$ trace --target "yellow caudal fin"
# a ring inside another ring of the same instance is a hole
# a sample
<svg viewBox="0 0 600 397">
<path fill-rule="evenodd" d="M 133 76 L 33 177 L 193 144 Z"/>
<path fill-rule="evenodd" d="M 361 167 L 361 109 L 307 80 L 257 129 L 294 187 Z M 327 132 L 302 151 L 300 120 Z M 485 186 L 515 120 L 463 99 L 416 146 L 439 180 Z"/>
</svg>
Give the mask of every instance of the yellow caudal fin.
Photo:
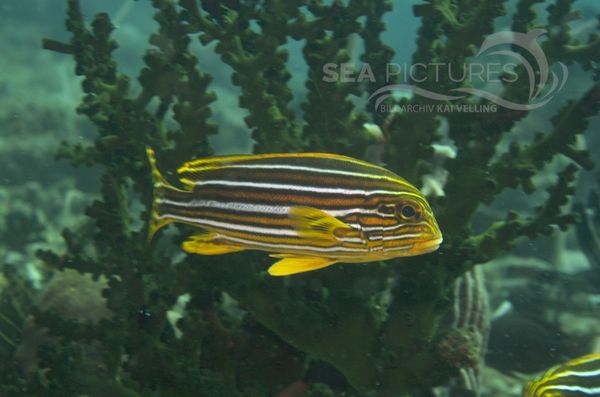
<svg viewBox="0 0 600 397">
<path fill-rule="evenodd" d="M 306 272 L 323 268 L 331 265 L 337 262 L 337 259 L 315 257 L 297 256 L 286 254 L 276 254 L 270 256 L 277 258 L 284 258 L 274 264 L 268 269 L 268 273 L 273 276 L 283 276 Z"/>
<path fill-rule="evenodd" d="M 230 253 L 244 250 L 244 247 L 230 245 L 219 236 L 218 234 L 209 232 L 202 234 L 190 236 L 186 241 L 182 243 L 182 248 L 185 252 L 204 255 L 217 255 Z"/>
<path fill-rule="evenodd" d="M 151 169 L 153 186 L 153 198 L 147 236 L 147 241 L 150 242 L 157 231 L 164 226 L 174 221 L 173 219 L 164 216 L 161 212 L 161 205 L 162 199 L 168 196 L 169 192 L 188 193 L 180 189 L 174 187 L 167 181 L 162 176 L 156 165 L 156 160 L 154 150 L 147 147 L 146 152 Z"/>
<path fill-rule="evenodd" d="M 300 236 L 307 239 L 325 241 L 335 242 L 341 237 L 352 231 L 351 226 L 328 214 L 318 209 L 310 207 L 292 207 L 289 212 L 289 216 L 292 222 L 293 227 Z"/>
</svg>

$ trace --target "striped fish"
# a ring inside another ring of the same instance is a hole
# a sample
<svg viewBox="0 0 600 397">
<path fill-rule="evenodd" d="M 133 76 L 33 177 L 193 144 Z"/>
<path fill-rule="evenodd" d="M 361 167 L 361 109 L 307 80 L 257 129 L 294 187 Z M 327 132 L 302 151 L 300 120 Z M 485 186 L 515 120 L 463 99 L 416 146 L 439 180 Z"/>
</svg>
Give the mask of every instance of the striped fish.
<svg viewBox="0 0 600 397">
<path fill-rule="evenodd" d="M 480 382 L 480 369 L 485 356 L 490 328 L 490 321 L 489 300 L 483 272 L 480 266 L 476 266 L 455 280 L 453 292 L 453 304 L 443 320 L 441 327 L 448 328 L 447 335 L 442 342 L 451 342 L 453 335 L 463 335 L 468 337 L 465 341 L 468 345 L 464 344 L 459 338 L 454 340 L 462 342 L 451 349 L 440 350 L 438 345 L 438 351 L 448 364 L 458 368 L 458 376 L 449 383 L 449 395 L 462 397 L 479 396 Z M 451 348 L 452 344 L 444 343 Z"/>
<path fill-rule="evenodd" d="M 600 396 L 600 354 L 591 354 L 574 359 L 563 364 L 554 367 L 547 371 L 541 378 L 528 382 L 523 391 L 523 397 L 571 397 Z"/>
<path fill-rule="evenodd" d="M 153 149 L 146 149 L 152 170 L 155 191 L 149 231 L 149 239 L 162 227 L 174 221 L 201 227 L 205 232 L 188 238 L 181 246 L 188 253 L 211 255 L 222 254 L 250 249 L 267 251 L 280 260 L 269 268 L 269 274 L 279 276 L 319 269 L 337 263 L 359 263 L 383 260 L 395 257 L 417 255 L 435 251 L 443 240 L 430 206 L 416 187 L 384 168 L 345 156 L 321 153 L 246 155 L 213 157 L 187 162 L 177 170 L 183 188 L 177 188 L 169 184 L 157 170 Z"/>
</svg>

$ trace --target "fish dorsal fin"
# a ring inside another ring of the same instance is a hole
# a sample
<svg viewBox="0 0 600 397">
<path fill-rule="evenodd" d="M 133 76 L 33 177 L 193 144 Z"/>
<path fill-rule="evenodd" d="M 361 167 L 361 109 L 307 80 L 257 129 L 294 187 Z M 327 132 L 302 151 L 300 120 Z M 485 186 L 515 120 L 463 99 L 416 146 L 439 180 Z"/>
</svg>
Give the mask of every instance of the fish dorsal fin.
<svg viewBox="0 0 600 397">
<path fill-rule="evenodd" d="M 206 233 L 190 236 L 187 240 L 182 243 L 182 248 L 185 252 L 203 255 L 217 255 L 241 251 L 245 249 L 239 246 L 231 245 L 225 241 L 216 233 L 209 232 Z"/>
<path fill-rule="evenodd" d="M 592 361 L 598 361 L 600 364 L 600 353 L 593 353 L 580 357 L 579 357 L 568 362 L 567 364 L 571 366 L 575 366 L 585 364 Z"/>
<path fill-rule="evenodd" d="M 205 169 L 213 169 L 241 162 L 261 160 L 306 157 L 320 158 L 337 159 L 349 161 L 366 165 L 379 168 L 380 167 L 347 156 L 328 153 L 273 153 L 271 154 L 254 154 L 232 155 L 216 156 L 192 160 L 185 163 L 177 170 L 178 173 L 195 172 L 199 172 Z"/>
<path fill-rule="evenodd" d="M 321 210 L 311 207 L 292 207 L 289 211 L 289 215 L 292 225 L 297 233 L 303 238 L 317 240 L 335 242 L 352 230 L 350 226 L 329 214 Z"/>
<path fill-rule="evenodd" d="M 207 176 L 210 171 L 219 170 L 223 168 L 238 166 L 242 164 L 258 163 L 264 160 L 278 160 L 274 162 L 286 163 L 286 160 L 291 160 L 300 158 L 305 159 L 333 159 L 355 164 L 371 168 L 378 171 L 389 172 L 383 168 L 354 158 L 342 155 L 327 153 L 275 153 L 271 154 L 260 154 L 256 155 L 250 154 L 216 156 L 198 159 L 184 163 L 176 172 L 181 176 L 180 181 L 185 185 L 187 190 L 193 190 L 196 181 L 211 177 Z"/>
<path fill-rule="evenodd" d="M 306 272 L 323 268 L 336 263 L 335 259 L 328 258 L 301 256 L 297 256 L 290 254 L 275 254 L 270 257 L 283 258 L 268 268 L 268 273 L 273 276 L 283 276 Z"/>
</svg>

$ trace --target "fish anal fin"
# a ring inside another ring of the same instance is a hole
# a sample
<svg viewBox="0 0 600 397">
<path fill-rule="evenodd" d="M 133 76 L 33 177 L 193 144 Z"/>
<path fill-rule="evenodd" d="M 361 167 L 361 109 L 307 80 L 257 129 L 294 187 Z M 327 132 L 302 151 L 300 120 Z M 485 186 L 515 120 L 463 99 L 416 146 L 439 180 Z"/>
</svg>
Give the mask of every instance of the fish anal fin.
<svg viewBox="0 0 600 397">
<path fill-rule="evenodd" d="M 289 215 L 293 226 L 297 233 L 303 238 L 330 241 L 334 242 L 353 230 L 350 226 L 329 214 L 321 210 L 311 207 L 302 207 L 292 207 L 289 211 Z"/>
<path fill-rule="evenodd" d="M 320 269 L 332 265 L 338 261 L 336 259 L 315 257 L 297 256 L 286 254 L 275 254 L 270 257 L 283 258 L 269 267 L 268 273 L 273 276 L 285 276 Z"/>
<path fill-rule="evenodd" d="M 243 247 L 229 244 L 229 243 L 216 233 L 208 233 L 190 236 L 187 240 L 182 243 L 182 248 L 185 252 L 203 255 L 217 255 L 237 252 L 245 249 Z"/>
</svg>

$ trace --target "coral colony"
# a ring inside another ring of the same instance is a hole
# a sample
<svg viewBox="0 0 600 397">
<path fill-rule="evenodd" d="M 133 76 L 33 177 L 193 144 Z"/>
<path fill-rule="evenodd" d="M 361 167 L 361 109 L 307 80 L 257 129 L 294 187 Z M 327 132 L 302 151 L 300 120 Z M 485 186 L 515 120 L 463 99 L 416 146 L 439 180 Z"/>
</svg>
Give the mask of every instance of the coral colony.
<svg viewBox="0 0 600 397">
<path fill-rule="evenodd" d="M 438 101 L 415 93 L 392 95 L 382 103 L 395 111 L 390 114 L 353 98 L 366 98 L 401 75 L 386 83 L 386 65 L 393 64 L 394 49 L 381 41 L 384 14 L 391 10 L 393 1 L 310 2 L 301 0 L 241 1 L 152 0 L 158 29 L 151 36 L 139 76 L 122 75 L 111 55 L 118 45 L 111 37 L 113 26 L 107 14 L 97 14 L 88 27 L 77 0 L 69 0 L 66 26 L 72 37 L 67 44 L 45 39 L 46 49 L 72 55 L 76 64 L 75 74 L 82 78 L 83 99 L 77 110 L 94 124 L 98 133 L 92 146 L 65 143 L 58 154 L 76 166 L 91 165 L 102 168 L 101 196 L 84 211 L 89 223 L 80 230 L 64 230 L 67 252 L 39 251 L 38 256 L 56 270 L 84 272 L 87 285 L 99 279 L 106 288 L 97 296 L 98 316 L 86 322 L 72 320 L 58 303 L 25 306 L 46 341 L 34 354 L 37 364 L 24 371 L 2 366 L 0 393 L 5 396 L 66 396 L 70 395 L 251 397 L 291 395 L 291 389 L 303 390 L 306 396 L 356 396 L 401 397 L 451 383 L 473 391 L 489 325 L 486 300 L 479 275 L 472 269 L 509 250 L 520 237 L 534 238 L 567 228 L 576 218 L 565 207 L 578 169 L 593 166 L 585 151 L 575 148 L 575 139 L 586 131 L 589 118 L 597 114 L 600 92 L 597 76 L 589 89 L 548 117 L 550 126 L 528 141 L 509 133 L 530 111 L 514 110 L 474 96 Z M 147 245 L 145 226 L 150 212 L 152 185 L 145 147 L 154 148 L 161 169 L 174 171 L 181 162 L 213 154 L 207 138 L 219 131 L 211 121 L 211 106 L 219 106 L 219 92 L 211 92 L 211 76 L 201 68 L 190 46 L 194 40 L 213 45 L 222 62 L 233 70 L 232 81 L 240 90 L 239 105 L 249 112 L 244 121 L 254 141 L 253 153 L 327 152 L 363 158 L 368 149 L 384 139 L 379 159 L 389 169 L 416 184 L 441 174 L 429 199 L 445 238 L 439 251 L 422 256 L 367 265 L 341 265 L 287 278 L 269 278 L 265 270 L 272 261 L 263 253 L 251 251 L 213 257 L 181 254 L 178 246 L 188 234 L 173 226 L 155 242 L 162 248 Z M 494 19 L 505 13 L 504 1 L 432 0 L 412 7 L 420 22 L 412 63 L 463 65 L 494 30 Z M 568 0 L 548 6 L 545 39 L 539 41 L 551 67 L 561 61 L 589 68 L 600 56 L 595 38 L 575 44 L 565 20 L 573 11 Z M 482 232 L 472 232 L 473 214 L 509 188 L 531 194 L 545 190 L 545 194 L 531 213 L 508 212 Z M 350 38 L 359 37 L 365 47 L 359 61 L 371 66 L 360 82 L 325 81 L 322 65 L 350 63 Z M 307 93 L 300 111 L 293 108 L 286 41 L 301 41 Z M 511 30 L 526 33 L 536 27 L 535 1 L 519 1 Z M 543 190 L 532 181 L 559 154 L 568 159 L 551 186 Z M 436 81 L 425 79 L 421 89 L 429 91 L 474 88 L 441 72 Z M 513 103 L 527 102 L 530 87 L 503 82 L 501 96 Z M 469 322 L 459 321 L 455 309 L 473 307 Z M 441 160 L 435 149 L 451 141 L 452 153 Z M 381 127 L 383 138 L 375 138 L 364 126 L 368 122 Z M 514 67 L 509 77 L 526 77 L 525 68 Z M 414 71 L 419 79 L 435 72 L 431 67 Z M 454 304 L 468 296 L 480 299 L 472 305 Z M 450 105 L 479 111 L 444 111 Z M 498 143 L 509 141 L 508 150 L 497 152 Z M 131 89 L 136 77 L 140 89 Z"/>
</svg>

